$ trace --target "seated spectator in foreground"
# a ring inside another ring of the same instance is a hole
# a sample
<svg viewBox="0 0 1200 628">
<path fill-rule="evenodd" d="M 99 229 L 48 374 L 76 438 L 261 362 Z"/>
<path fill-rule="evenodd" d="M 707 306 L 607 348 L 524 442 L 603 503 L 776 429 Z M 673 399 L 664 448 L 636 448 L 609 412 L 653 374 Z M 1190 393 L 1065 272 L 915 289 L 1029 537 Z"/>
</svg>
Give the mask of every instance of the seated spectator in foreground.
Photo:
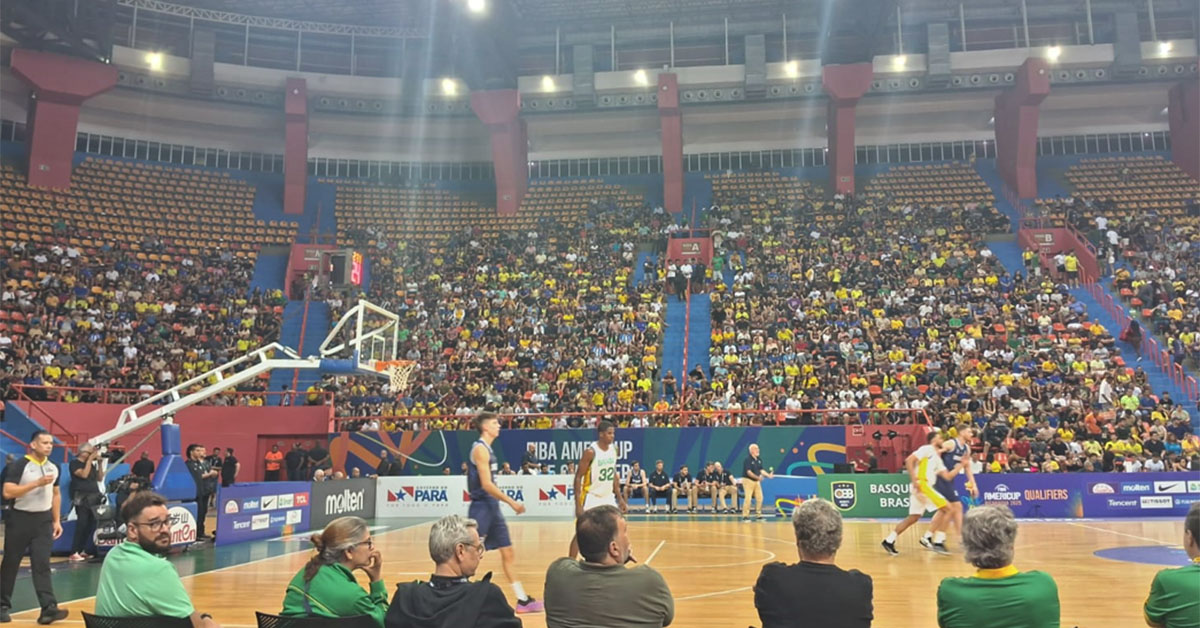
<svg viewBox="0 0 1200 628">
<path fill-rule="evenodd" d="M 95 614 L 106 617 L 164 617 L 189 618 L 195 628 L 220 628 L 208 613 L 197 613 L 175 569 L 165 558 L 171 547 L 170 517 L 164 496 L 148 491 L 135 493 L 121 507 L 121 517 L 127 523 L 126 540 L 109 551 L 102 566 L 96 597 Z"/>
<path fill-rule="evenodd" d="M 1144 605 L 1144 614 L 1147 625 L 1157 628 L 1183 628 L 1200 624 L 1200 575 L 1200 502 L 1192 504 L 1185 519 L 1183 546 L 1192 562 L 1187 566 L 1159 571 L 1153 580 L 1149 596 Z"/>
<path fill-rule="evenodd" d="M 765 564 L 754 587 L 755 605 L 764 628 L 804 627 L 857 628 L 870 626 L 873 619 L 873 583 L 871 577 L 857 570 L 843 570 L 835 565 L 834 560 L 843 538 L 842 517 L 829 502 L 817 498 L 800 503 L 793 511 L 792 520 L 800 562 L 793 565 L 777 562 Z"/>
<path fill-rule="evenodd" d="M 938 624 L 941 628 L 1057 628 L 1060 624 L 1060 607 L 1057 585 L 1051 576 L 1041 571 L 1020 572 L 1013 564 L 1017 522 L 1009 508 L 997 506 L 979 506 L 968 511 L 963 524 L 962 539 L 966 560 L 978 569 L 973 577 L 953 577 L 943 579 L 937 592 Z"/>
<path fill-rule="evenodd" d="M 626 569 L 625 564 L 633 559 L 626 521 L 616 507 L 606 505 L 587 510 L 576 520 L 576 532 L 582 561 L 564 557 L 552 562 L 546 574 L 545 607 L 548 628 L 605 628 L 616 626 L 631 628 L 659 628 L 670 625 L 674 618 L 674 599 L 663 577 L 647 564 Z"/>
<path fill-rule="evenodd" d="M 366 522 L 358 517 L 349 516 L 336 519 L 328 524 L 322 532 L 311 537 L 316 552 L 305 566 L 294 577 L 288 585 L 280 615 L 286 617 L 314 617 L 341 618 L 369 615 L 382 627 L 388 607 L 386 588 L 381 576 L 382 562 L 381 553 L 375 548 Z M 370 580 L 370 591 L 364 591 L 352 572 L 357 569 L 363 570 Z"/>
<path fill-rule="evenodd" d="M 478 533 L 476 520 L 451 514 L 433 524 L 429 539 L 429 553 L 436 566 L 429 582 L 416 581 L 400 584 L 388 610 L 385 623 L 386 628 L 453 628 L 469 626 L 481 628 L 520 628 L 523 624 L 508 604 L 501 588 L 490 581 L 490 571 L 480 580 L 473 582 L 469 579 L 475 575 L 485 550 Z"/>
</svg>

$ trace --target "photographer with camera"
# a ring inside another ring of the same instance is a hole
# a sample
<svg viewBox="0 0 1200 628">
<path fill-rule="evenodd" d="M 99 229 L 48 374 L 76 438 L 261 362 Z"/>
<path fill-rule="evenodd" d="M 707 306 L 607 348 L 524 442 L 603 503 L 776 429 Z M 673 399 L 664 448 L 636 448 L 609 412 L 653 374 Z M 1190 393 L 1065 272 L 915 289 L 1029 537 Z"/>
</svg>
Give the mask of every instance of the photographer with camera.
<svg viewBox="0 0 1200 628">
<path fill-rule="evenodd" d="M 79 446 L 76 458 L 69 463 L 69 471 L 71 475 L 70 492 L 71 501 L 77 517 L 73 539 L 70 562 L 83 562 L 90 557 L 86 551 L 91 543 L 97 522 L 93 509 L 106 501 L 106 497 L 101 491 L 99 484 L 100 476 L 99 461 L 101 457 L 99 450 L 88 442 Z"/>
</svg>

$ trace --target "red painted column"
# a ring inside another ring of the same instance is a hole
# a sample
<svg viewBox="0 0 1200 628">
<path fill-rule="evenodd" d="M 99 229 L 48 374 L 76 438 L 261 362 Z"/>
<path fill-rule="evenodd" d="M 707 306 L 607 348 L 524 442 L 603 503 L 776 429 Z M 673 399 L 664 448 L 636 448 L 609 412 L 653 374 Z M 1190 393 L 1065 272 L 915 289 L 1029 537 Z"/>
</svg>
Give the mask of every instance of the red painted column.
<svg viewBox="0 0 1200 628">
<path fill-rule="evenodd" d="M 1172 160 L 1194 179 L 1200 180 L 1200 80 L 1192 79 L 1175 84 L 1169 91 L 1168 111 L 1170 136 L 1172 148 Z"/>
<path fill-rule="evenodd" d="M 497 194 L 497 212 L 501 215 L 512 215 L 517 213 L 527 189 L 528 181 L 528 148 L 526 123 L 520 117 L 520 95 L 516 89 L 471 92 L 471 106 L 479 120 L 489 127 Z"/>
<path fill-rule="evenodd" d="M 1040 104 L 1050 92 L 1048 63 L 1042 58 L 1029 58 L 1018 68 L 1014 86 L 1004 91 L 995 98 L 994 117 L 994 127 L 997 155 L 997 169 L 1006 185 L 1022 199 L 1037 198 L 1036 158 L 1037 154 L 1037 132 Z"/>
<path fill-rule="evenodd" d="M 113 66 L 82 59 L 24 49 L 17 49 L 12 52 L 11 67 L 14 73 L 32 87 L 27 119 L 28 184 L 36 186 L 64 189 L 69 187 L 79 114 L 83 102 L 113 87 L 117 81 L 119 71 Z"/>
<path fill-rule="evenodd" d="M 682 119 L 679 99 L 677 75 L 672 73 L 663 73 L 658 75 L 658 93 L 657 104 L 660 116 L 662 159 L 664 190 L 664 210 L 677 215 L 683 211 L 684 180 L 683 167 L 683 156 Z"/>
<path fill-rule="evenodd" d="M 871 63 L 852 64 L 824 66 L 822 70 L 822 85 L 829 99 L 827 107 L 827 123 L 828 151 L 827 162 L 830 173 L 831 188 L 838 193 L 853 193 L 855 189 L 855 109 L 858 101 L 870 87 L 873 77 L 873 68 Z"/>
<path fill-rule="evenodd" d="M 288 78 L 286 82 L 285 105 L 284 198 L 284 214 L 303 215 L 306 201 L 308 142 L 307 86 L 305 78 Z"/>
</svg>

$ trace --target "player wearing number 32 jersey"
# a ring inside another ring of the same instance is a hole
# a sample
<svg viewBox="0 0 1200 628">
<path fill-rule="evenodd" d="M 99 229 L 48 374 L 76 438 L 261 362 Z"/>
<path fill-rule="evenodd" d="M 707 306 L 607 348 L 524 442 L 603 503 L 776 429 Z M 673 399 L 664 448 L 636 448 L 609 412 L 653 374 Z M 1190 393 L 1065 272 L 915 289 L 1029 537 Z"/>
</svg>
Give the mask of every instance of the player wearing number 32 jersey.
<svg viewBox="0 0 1200 628">
<path fill-rule="evenodd" d="M 575 511 L 576 518 L 580 517 L 584 511 L 603 505 L 618 506 L 623 513 L 627 508 L 620 491 L 617 476 L 617 455 L 615 445 L 615 427 L 610 421 L 600 421 L 597 428 L 597 440 L 585 449 L 580 459 L 574 479 Z M 570 558 L 576 558 L 578 554 L 577 539 L 573 537 L 569 551 Z"/>
</svg>

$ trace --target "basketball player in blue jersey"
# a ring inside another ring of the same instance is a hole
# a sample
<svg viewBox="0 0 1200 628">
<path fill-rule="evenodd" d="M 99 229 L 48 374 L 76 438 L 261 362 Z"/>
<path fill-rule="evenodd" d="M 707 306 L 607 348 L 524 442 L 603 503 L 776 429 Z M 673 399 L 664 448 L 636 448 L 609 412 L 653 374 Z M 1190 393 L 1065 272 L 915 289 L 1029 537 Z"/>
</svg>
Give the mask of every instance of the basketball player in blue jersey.
<svg viewBox="0 0 1200 628">
<path fill-rule="evenodd" d="M 619 482 L 616 471 L 617 457 L 615 445 L 615 427 L 610 421 L 602 420 L 597 425 L 597 440 L 584 450 L 574 477 L 575 515 L 577 519 L 587 510 L 604 505 L 618 506 L 623 514 L 628 509 L 619 487 Z M 575 559 L 578 555 L 578 547 L 577 538 L 573 536 L 568 555 Z"/>
<path fill-rule="evenodd" d="M 956 430 L 956 437 L 944 442 L 941 447 L 941 456 L 945 467 L 952 474 L 950 478 L 939 474 L 933 488 L 949 502 L 949 508 L 939 510 L 935 515 L 929 529 L 921 540 L 921 545 L 940 553 L 948 553 L 945 546 L 946 530 L 952 523 L 961 534 L 963 518 L 963 511 L 960 497 L 952 479 L 962 472 L 966 474 L 966 488 L 973 498 L 977 497 L 978 491 L 971 466 L 970 453 L 970 445 L 975 429 L 968 425 L 959 425 Z"/>
<path fill-rule="evenodd" d="M 515 577 L 514 552 L 508 528 L 500 508 L 500 502 L 507 503 L 518 515 L 525 512 L 524 505 L 511 498 L 496 486 L 492 478 L 499 468 L 491 445 L 500 433 L 500 421 L 494 413 L 482 412 L 475 417 L 473 422 L 481 437 L 472 445 L 470 455 L 471 463 L 468 467 L 468 490 L 471 501 L 469 507 L 468 516 L 477 522 L 480 536 L 486 550 L 499 550 L 503 571 L 510 582 L 518 601 L 516 607 L 516 613 L 531 613 L 543 611 L 543 603 L 527 595 L 520 581 Z"/>
</svg>

